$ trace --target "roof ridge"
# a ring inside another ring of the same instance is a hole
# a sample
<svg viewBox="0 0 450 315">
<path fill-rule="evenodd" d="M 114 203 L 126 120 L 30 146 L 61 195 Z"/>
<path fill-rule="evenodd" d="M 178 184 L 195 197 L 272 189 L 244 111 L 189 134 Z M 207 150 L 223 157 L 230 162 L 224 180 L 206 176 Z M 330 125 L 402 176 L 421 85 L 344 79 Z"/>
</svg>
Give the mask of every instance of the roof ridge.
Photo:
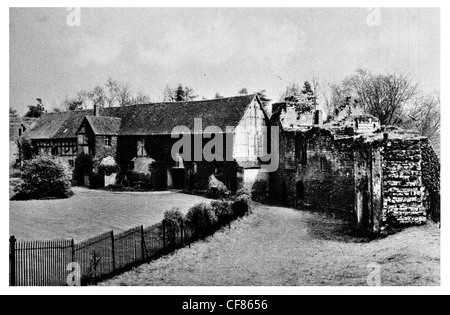
<svg viewBox="0 0 450 315">
<path fill-rule="evenodd" d="M 125 107 L 141 106 L 154 105 L 166 105 L 181 104 L 192 103 L 213 102 L 217 102 L 231 99 L 251 97 L 255 97 L 257 96 L 256 92 L 255 94 L 241 95 L 216 99 L 197 100 L 183 101 L 161 102 L 147 103 L 130 105 Z M 117 108 L 119 107 L 114 107 Z"/>
</svg>

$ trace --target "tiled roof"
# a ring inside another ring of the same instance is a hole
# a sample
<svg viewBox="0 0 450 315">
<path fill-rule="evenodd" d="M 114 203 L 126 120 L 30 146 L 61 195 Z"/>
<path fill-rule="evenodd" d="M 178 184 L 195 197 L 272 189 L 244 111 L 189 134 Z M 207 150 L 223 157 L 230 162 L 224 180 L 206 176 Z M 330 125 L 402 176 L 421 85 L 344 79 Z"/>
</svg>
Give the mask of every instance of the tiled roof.
<svg viewBox="0 0 450 315">
<path fill-rule="evenodd" d="M 147 135 L 170 134 L 175 127 L 184 126 L 192 130 L 194 129 L 194 119 L 202 119 L 203 128 L 210 126 L 216 126 L 225 131 L 228 126 L 237 127 L 244 116 L 249 106 L 255 99 L 259 100 L 256 95 L 242 96 L 220 99 L 202 101 L 159 103 L 148 104 L 123 107 L 105 108 L 101 110 L 101 120 L 93 116 L 93 110 L 76 111 L 44 114 L 30 133 L 30 139 L 51 139 L 74 138 L 84 118 L 88 117 L 94 124 L 100 133 L 115 131 L 119 135 Z M 118 120 L 109 119 L 105 117 L 116 118 L 121 118 L 120 128 L 117 132 Z M 113 126 L 105 126 L 110 122 Z"/>
<path fill-rule="evenodd" d="M 119 118 L 102 116 L 98 117 L 94 116 L 86 116 L 86 119 L 89 123 L 95 135 L 116 135 L 120 133 L 121 119 Z"/>
</svg>

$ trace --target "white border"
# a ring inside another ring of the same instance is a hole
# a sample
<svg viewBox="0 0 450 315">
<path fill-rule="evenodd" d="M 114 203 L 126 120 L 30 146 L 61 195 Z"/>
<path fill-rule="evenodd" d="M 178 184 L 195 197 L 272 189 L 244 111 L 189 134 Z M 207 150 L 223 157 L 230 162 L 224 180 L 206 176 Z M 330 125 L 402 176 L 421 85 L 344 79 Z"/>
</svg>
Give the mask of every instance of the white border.
<svg viewBox="0 0 450 315">
<path fill-rule="evenodd" d="M 440 288 L 381 288 L 323 287 L 317 288 L 297 287 L 162 287 L 128 288 L 42 288 L 8 288 L 8 246 L 9 232 L 8 171 L 7 167 L 8 154 L 3 154 L 0 159 L 2 184 L 0 189 L 2 205 L 1 219 L 0 250 L 0 294 L 46 294 L 79 295 L 90 294 L 94 295 L 108 294 L 140 295 L 145 294 L 182 295 L 186 294 L 195 295 L 298 295 L 324 294 L 328 295 L 341 294 L 347 295 L 398 294 L 442 294 L 449 291 L 449 253 L 442 250 L 442 284 Z M 2 124 L 0 126 L 2 130 L 1 136 L 3 148 L 9 147 L 6 142 L 9 132 L 8 116 L 6 114 L 6 107 L 9 103 L 9 7 L 122 7 L 147 7 L 150 2 L 131 0 L 121 3 L 108 1 L 82 0 L 79 1 L 3 1 L 1 8 L 1 37 L 2 41 L 1 55 L 2 71 L 1 75 L 3 96 L 8 95 L 8 101 L 3 106 Z M 450 56 L 449 45 L 449 6 L 448 1 L 429 0 L 425 2 L 414 0 L 407 3 L 407 7 L 441 7 L 441 67 L 442 87 L 450 82 L 448 73 L 442 69 L 450 69 L 446 56 Z M 151 2 L 153 7 L 254 7 L 254 1 L 245 0 L 217 1 L 212 5 L 211 1 L 164 1 L 159 0 Z M 366 1 L 326 1 L 318 0 L 313 3 L 314 7 L 405 7 L 406 3 L 398 0 Z M 298 1 L 288 1 L 284 0 L 272 1 L 262 0 L 258 2 L 258 7 L 301 7 Z M 448 104 L 448 90 L 444 89 L 441 93 L 442 99 L 442 117 L 444 121 L 450 118 Z M 447 183 L 450 178 L 448 167 L 443 163 L 442 174 L 442 192 L 450 191 Z M 448 249 L 448 230 L 443 229 L 441 248 Z M 447 197 L 444 192 L 442 206 L 442 221 L 446 222 Z M 447 141 L 442 141 L 442 161 L 446 161 L 448 150 Z M 448 124 L 443 123 L 442 129 L 443 140 L 446 140 L 446 135 L 450 135 Z"/>
</svg>

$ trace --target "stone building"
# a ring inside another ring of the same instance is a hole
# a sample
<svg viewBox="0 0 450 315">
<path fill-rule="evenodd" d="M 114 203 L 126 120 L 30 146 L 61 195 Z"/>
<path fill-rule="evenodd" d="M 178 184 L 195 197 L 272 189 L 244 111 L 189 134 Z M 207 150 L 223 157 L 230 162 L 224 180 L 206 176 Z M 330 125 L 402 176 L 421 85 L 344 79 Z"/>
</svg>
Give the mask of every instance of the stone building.
<svg viewBox="0 0 450 315">
<path fill-rule="evenodd" d="M 233 191 L 246 187 L 251 188 L 256 181 L 268 181 L 268 174 L 263 172 L 258 158 L 263 154 L 264 137 L 263 132 L 269 118 L 257 94 L 236 97 L 203 101 L 161 103 L 78 111 L 44 114 L 29 134 L 38 153 L 58 156 L 72 167 L 78 154 L 85 153 L 95 157 L 113 156 L 121 166 L 122 170 L 151 176 L 154 189 L 174 189 L 207 190 L 210 175 L 215 174 Z M 182 162 L 172 157 L 172 147 L 181 139 L 171 136 L 175 127 L 182 127 L 191 136 L 190 157 Z M 225 146 L 222 157 L 214 161 L 207 160 L 201 155 L 198 159 L 198 142 L 201 151 L 210 140 L 211 136 L 222 138 Z M 208 132 L 207 127 L 214 127 L 212 132 Z M 195 130 L 199 127 L 195 122 L 201 123 L 200 130 Z"/>
<path fill-rule="evenodd" d="M 280 146 L 272 148 L 279 151 L 280 166 L 278 171 L 270 174 L 270 190 L 272 198 L 292 206 L 309 206 L 315 209 L 334 210 L 353 221 L 362 229 L 378 232 L 390 225 L 412 225 L 425 223 L 428 219 L 440 211 L 439 160 L 426 139 L 415 134 L 393 128 L 381 127 L 377 118 L 364 114 L 347 117 L 340 121 L 323 125 L 320 111 L 297 114 L 295 102 L 288 101 L 273 105 L 271 125 L 280 127 Z"/>
<path fill-rule="evenodd" d="M 18 145 L 18 140 L 23 136 L 30 130 L 31 130 L 35 123 L 36 123 L 37 119 L 33 118 L 24 118 L 17 116 L 19 115 L 10 114 L 9 119 L 9 163 L 11 167 L 21 161 L 20 151 Z"/>
</svg>

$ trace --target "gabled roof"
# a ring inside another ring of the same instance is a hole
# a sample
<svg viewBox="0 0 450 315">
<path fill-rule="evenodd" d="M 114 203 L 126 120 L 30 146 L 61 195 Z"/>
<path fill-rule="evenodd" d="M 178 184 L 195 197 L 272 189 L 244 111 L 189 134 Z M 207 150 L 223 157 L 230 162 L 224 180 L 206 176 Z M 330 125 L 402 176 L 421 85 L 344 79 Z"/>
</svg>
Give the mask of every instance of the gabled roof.
<svg viewBox="0 0 450 315">
<path fill-rule="evenodd" d="M 102 118 L 110 117 L 121 119 L 118 135 L 127 136 L 137 135 L 141 136 L 150 135 L 169 135 L 176 126 L 184 126 L 192 130 L 194 129 L 194 119 L 202 119 L 203 127 L 216 126 L 225 131 L 228 126 L 237 127 L 244 116 L 250 104 L 255 100 L 261 105 L 261 109 L 264 110 L 259 99 L 255 94 L 235 97 L 202 101 L 157 103 L 122 107 L 106 108 L 101 111 L 101 120 L 89 118 L 98 128 L 98 132 L 104 132 L 110 128 L 103 125 L 108 121 Z M 44 114 L 30 134 L 30 139 L 42 139 L 75 138 L 79 127 L 85 118 L 93 115 L 93 110 L 86 110 L 48 114 Z M 112 130 L 117 129 L 117 120 L 110 120 L 113 124 Z M 268 114 L 264 112 L 266 119 Z"/>
<path fill-rule="evenodd" d="M 63 112 L 47 114 L 43 114 L 36 124 L 29 133 L 29 137 L 36 140 L 41 139 L 67 139 L 76 137 L 76 133 L 79 127 L 86 115 L 88 111 L 69 111 L 67 112 Z"/>
<path fill-rule="evenodd" d="M 102 116 L 98 117 L 94 116 L 85 116 L 85 122 L 88 122 L 92 129 L 95 135 L 118 135 L 120 130 L 121 124 L 121 119 L 119 118 Z"/>
</svg>

